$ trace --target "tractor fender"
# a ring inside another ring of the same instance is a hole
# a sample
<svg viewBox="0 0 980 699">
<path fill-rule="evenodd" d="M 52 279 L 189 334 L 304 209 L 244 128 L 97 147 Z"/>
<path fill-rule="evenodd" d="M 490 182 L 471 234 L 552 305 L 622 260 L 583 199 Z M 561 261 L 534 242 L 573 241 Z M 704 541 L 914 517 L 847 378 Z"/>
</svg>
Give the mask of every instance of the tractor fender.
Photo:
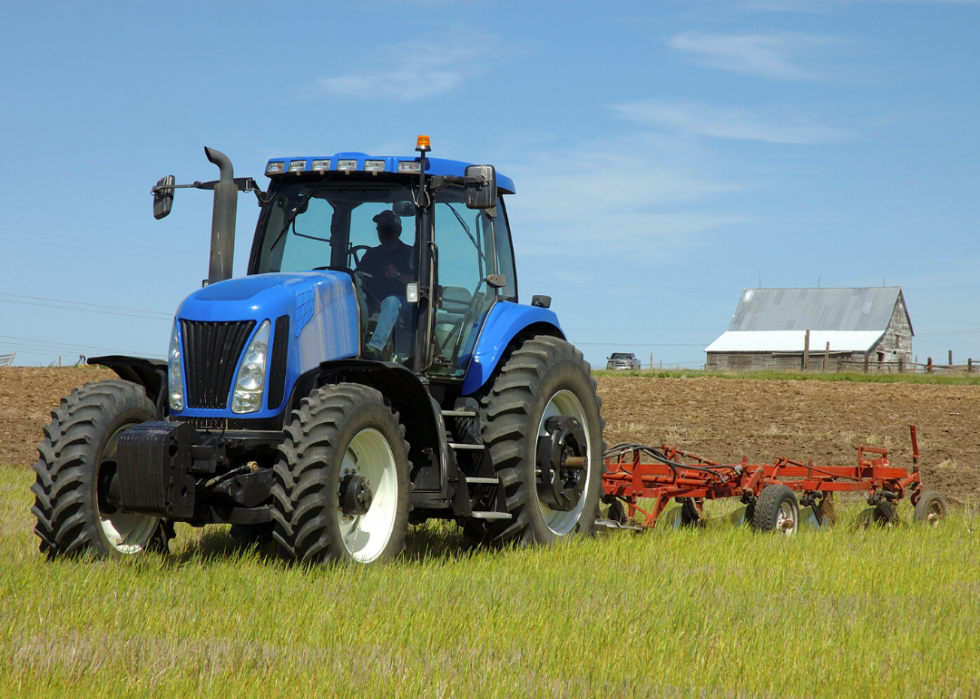
<svg viewBox="0 0 980 699">
<path fill-rule="evenodd" d="M 160 360 L 120 355 L 107 355 L 88 359 L 86 364 L 96 366 L 103 366 L 112 370 L 122 379 L 144 387 L 146 397 L 156 405 L 157 419 L 165 418 L 167 402 L 165 402 L 168 371 L 168 366 L 166 360 Z"/>
<path fill-rule="evenodd" d="M 319 386 L 347 382 L 365 385 L 377 390 L 390 401 L 392 409 L 398 412 L 401 423 L 405 426 L 407 439 L 413 455 L 424 454 L 440 455 L 444 453 L 445 435 L 440 429 L 441 414 L 437 417 L 428 391 L 418 376 L 404 366 L 396 363 L 354 359 L 342 359 L 322 362 L 315 383 Z"/>
<path fill-rule="evenodd" d="M 469 395 L 479 390 L 490 378 L 507 349 L 519 336 L 548 335 L 565 339 L 556 314 L 552 311 L 543 307 L 524 305 L 505 301 L 497 303 L 490 310 L 474 349 L 462 386 L 462 395 Z"/>
</svg>

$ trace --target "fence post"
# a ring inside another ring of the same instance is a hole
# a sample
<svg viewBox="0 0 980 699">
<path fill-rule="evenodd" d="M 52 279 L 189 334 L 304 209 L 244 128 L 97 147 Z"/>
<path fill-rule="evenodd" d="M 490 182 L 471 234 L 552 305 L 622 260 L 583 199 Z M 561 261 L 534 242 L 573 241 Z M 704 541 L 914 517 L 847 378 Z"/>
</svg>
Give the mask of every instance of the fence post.
<svg viewBox="0 0 980 699">
<path fill-rule="evenodd" d="M 948 362 L 949 366 L 953 366 L 953 355 L 952 350 L 948 350 Z"/>
<path fill-rule="evenodd" d="M 898 373 L 903 373 L 904 360 L 904 356 L 900 354 L 898 361 Z"/>
<path fill-rule="evenodd" d="M 650 369 L 652 372 L 653 368 L 653 354 L 651 351 L 650 356 Z"/>
<path fill-rule="evenodd" d="M 829 357 L 830 343 L 829 340 L 826 344 L 823 363 L 823 371 L 825 374 L 828 370 L 829 362 Z"/>
<path fill-rule="evenodd" d="M 968 358 L 967 367 L 967 372 L 968 374 L 972 373 L 972 358 Z"/>
<path fill-rule="evenodd" d="M 803 372 L 809 372 L 810 348 L 810 330 L 806 330 L 805 335 L 804 351 L 803 362 Z"/>
<path fill-rule="evenodd" d="M 869 373 L 869 355 L 866 353 L 864 357 L 864 366 L 863 370 L 865 374 Z"/>
<path fill-rule="evenodd" d="M 926 371 L 931 374 L 932 373 L 933 365 L 932 358 L 928 356 L 927 360 Z"/>
<path fill-rule="evenodd" d="M 843 359 L 839 356 L 837 359 L 836 373 L 840 373 L 841 372 Z"/>
</svg>

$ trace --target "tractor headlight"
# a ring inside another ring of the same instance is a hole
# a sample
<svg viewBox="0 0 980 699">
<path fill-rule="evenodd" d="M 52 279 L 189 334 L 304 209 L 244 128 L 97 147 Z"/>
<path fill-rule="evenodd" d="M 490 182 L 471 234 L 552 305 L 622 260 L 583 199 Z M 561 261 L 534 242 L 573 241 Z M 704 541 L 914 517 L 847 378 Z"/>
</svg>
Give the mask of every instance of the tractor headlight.
<svg viewBox="0 0 980 699">
<path fill-rule="evenodd" d="M 262 407 L 266 382 L 265 380 L 268 355 L 270 328 L 270 322 L 266 319 L 260 326 L 245 352 L 238 375 L 232 399 L 232 413 L 250 413 L 259 411 Z"/>
<path fill-rule="evenodd" d="M 179 412 L 184 409 L 184 394 L 181 360 L 181 351 L 176 318 L 172 330 L 168 360 L 168 382 L 170 411 Z"/>
</svg>

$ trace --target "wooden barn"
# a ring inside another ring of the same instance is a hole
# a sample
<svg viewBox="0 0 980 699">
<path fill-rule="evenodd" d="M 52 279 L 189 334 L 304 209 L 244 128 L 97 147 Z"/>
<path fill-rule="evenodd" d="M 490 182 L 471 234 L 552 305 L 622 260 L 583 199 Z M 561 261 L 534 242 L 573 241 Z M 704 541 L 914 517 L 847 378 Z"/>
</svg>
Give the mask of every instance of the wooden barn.
<svg viewBox="0 0 980 699">
<path fill-rule="evenodd" d="M 706 349 L 706 368 L 718 370 L 798 370 L 803 368 L 807 331 L 809 331 L 809 371 L 821 371 L 826 361 L 828 371 L 836 371 L 842 364 L 852 369 L 856 364 L 865 366 L 871 371 L 900 369 L 904 365 L 911 366 L 913 331 L 901 287 L 876 287 L 872 288 L 798 288 L 744 289 L 728 330 Z"/>
</svg>

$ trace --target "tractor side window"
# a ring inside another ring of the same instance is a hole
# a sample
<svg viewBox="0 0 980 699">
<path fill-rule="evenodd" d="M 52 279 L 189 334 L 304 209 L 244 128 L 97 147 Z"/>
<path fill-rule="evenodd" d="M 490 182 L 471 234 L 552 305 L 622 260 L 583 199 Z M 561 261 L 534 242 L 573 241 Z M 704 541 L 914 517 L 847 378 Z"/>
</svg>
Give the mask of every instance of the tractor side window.
<svg viewBox="0 0 980 699">
<path fill-rule="evenodd" d="M 495 290 L 487 286 L 485 279 L 495 268 L 491 220 L 481 211 L 474 211 L 466 208 L 461 187 L 448 187 L 438 192 L 434 210 L 434 240 L 438 248 L 438 291 L 435 324 L 435 361 L 432 373 L 453 377 L 463 376 L 470 359 L 472 349 L 486 313 L 497 298 Z"/>
</svg>

